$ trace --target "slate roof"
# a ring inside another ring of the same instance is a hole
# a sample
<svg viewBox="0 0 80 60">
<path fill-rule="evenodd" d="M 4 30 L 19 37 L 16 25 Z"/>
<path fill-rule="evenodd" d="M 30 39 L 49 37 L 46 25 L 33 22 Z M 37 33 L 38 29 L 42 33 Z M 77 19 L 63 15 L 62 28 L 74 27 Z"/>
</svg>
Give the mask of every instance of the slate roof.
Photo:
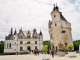
<svg viewBox="0 0 80 60">
<path fill-rule="evenodd" d="M 6 36 L 6 40 L 12 40 L 13 39 L 13 35 L 12 34 L 8 34 L 10 35 Z"/>
<path fill-rule="evenodd" d="M 60 14 L 61 21 L 66 21 L 67 23 L 67 20 L 62 16 L 64 15 Z"/>
<path fill-rule="evenodd" d="M 10 34 L 4 38 L 6 39 L 4 40 L 13 40 L 13 35 L 17 34 L 18 38 L 21 38 L 20 35 L 22 32 L 22 38 L 27 38 L 27 33 L 29 33 L 29 31 L 22 31 L 22 30 L 21 28 L 18 34 L 16 30 L 15 30 L 14 34 Z M 37 30 L 33 31 L 33 33 L 30 32 L 32 37 L 30 38 L 34 38 L 34 35 L 36 32 L 38 39 L 40 34 L 41 36 L 42 34 L 41 30 L 39 34 L 38 35 L 36 31 Z"/>
<path fill-rule="evenodd" d="M 43 35 L 42 34 L 41 30 L 39 35 Z"/>
</svg>

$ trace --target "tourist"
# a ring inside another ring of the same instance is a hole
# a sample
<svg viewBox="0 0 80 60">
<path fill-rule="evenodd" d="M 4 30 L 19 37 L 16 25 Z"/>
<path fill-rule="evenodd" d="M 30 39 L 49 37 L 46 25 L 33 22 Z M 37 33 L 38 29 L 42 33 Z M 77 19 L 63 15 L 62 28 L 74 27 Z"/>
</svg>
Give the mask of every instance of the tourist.
<svg viewBox="0 0 80 60">
<path fill-rule="evenodd" d="M 39 57 L 39 50 L 37 52 Z"/>
<path fill-rule="evenodd" d="M 51 50 L 52 58 L 54 57 L 54 51 L 52 49 L 52 52 Z"/>
<path fill-rule="evenodd" d="M 37 55 L 37 50 L 35 50 L 35 55 Z"/>
</svg>

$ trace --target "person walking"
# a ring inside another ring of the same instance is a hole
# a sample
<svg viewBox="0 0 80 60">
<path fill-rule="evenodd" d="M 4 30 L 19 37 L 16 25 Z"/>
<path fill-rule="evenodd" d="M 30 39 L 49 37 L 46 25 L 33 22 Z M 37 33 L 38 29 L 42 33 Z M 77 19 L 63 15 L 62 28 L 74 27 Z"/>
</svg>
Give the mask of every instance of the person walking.
<svg viewBox="0 0 80 60">
<path fill-rule="evenodd" d="M 37 51 L 38 53 L 38 57 L 39 55 L 39 50 Z"/>
<path fill-rule="evenodd" d="M 52 52 L 51 50 L 52 58 L 54 57 L 54 51 L 52 49 Z"/>
<path fill-rule="evenodd" d="M 37 57 L 37 50 L 35 50 L 35 54 Z"/>
</svg>

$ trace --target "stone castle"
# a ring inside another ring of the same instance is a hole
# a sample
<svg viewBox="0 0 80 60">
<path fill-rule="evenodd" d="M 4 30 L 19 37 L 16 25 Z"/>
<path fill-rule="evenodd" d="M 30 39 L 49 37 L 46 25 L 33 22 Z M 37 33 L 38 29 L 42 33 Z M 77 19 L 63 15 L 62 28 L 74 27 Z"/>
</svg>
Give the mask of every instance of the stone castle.
<svg viewBox="0 0 80 60">
<path fill-rule="evenodd" d="M 33 30 L 32 34 L 31 31 L 27 30 L 29 31 L 22 31 L 22 27 L 19 31 L 19 33 L 17 33 L 16 28 L 13 35 L 13 30 L 11 27 L 11 33 L 7 36 L 5 36 L 4 50 L 4 53 L 15 53 L 26 52 L 28 50 L 34 50 L 38 49 L 40 52 L 42 50 L 43 42 L 43 35 L 41 31 L 39 32 L 41 33 L 37 33 L 36 29 L 33 29 Z"/>
<path fill-rule="evenodd" d="M 64 50 L 62 49 L 67 50 L 67 45 L 69 44 L 73 44 L 71 30 L 71 23 L 69 22 L 63 17 L 62 12 L 59 11 L 59 7 L 57 5 L 55 6 L 54 4 L 54 7 L 51 13 L 52 21 L 49 20 L 48 26 L 49 30 L 50 37 L 51 49 L 53 48 L 53 44 L 56 51 L 57 50 Z"/>
</svg>

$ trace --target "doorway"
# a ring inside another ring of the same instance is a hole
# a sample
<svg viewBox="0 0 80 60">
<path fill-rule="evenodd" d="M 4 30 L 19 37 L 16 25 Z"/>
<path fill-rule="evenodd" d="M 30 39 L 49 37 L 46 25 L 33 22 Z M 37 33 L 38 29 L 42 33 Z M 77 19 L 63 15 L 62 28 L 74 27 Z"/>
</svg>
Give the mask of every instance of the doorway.
<svg viewBox="0 0 80 60">
<path fill-rule="evenodd" d="M 56 47 L 56 52 L 57 50 L 57 45 Z"/>
<path fill-rule="evenodd" d="M 27 50 L 31 50 L 30 45 L 29 47 L 28 45 Z"/>
</svg>

